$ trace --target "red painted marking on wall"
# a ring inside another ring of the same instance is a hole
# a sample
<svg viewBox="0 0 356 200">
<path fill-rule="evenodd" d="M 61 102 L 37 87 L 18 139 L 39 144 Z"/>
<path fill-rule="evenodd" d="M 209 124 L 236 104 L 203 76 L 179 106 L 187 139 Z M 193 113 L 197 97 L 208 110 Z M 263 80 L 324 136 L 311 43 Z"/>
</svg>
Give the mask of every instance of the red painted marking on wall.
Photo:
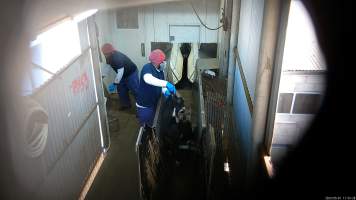
<svg viewBox="0 0 356 200">
<path fill-rule="evenodd" d="M 72 82 L 71 87 L 73 94 L 78 94 L 78 93 L 88 89 L 89 87 L 89 80 L 88 76 L 86 72 L 83 73 L 83 74 L 74 80 Z"/>
</svg>

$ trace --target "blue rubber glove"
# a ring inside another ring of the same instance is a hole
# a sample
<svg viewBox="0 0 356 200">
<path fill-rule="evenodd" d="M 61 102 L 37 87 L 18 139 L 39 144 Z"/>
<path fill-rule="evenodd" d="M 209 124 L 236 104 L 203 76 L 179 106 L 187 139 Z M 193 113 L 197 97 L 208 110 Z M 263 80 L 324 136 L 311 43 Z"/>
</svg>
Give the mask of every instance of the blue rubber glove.
<svg viewBox="0 0 356 200">
<path fill-rule="evenodd" d="M 164 95 L 167 99 L 171 94 L 168 89 L 164 92 Z"/>
<path fill-rule="evenodd" d="M 116 86 L 114 83 L 112 83 L 108 85 L 108 89 L 110 93 L 111 93 L 115 92 Z"/>
<path fill-rule="evenodd" d="M 168 81 L 166 86 L 170 93 L 171 92 L 172 94 L 176 94 L 176 89 L 174 85 L 169 82 Z"/>
</svg>

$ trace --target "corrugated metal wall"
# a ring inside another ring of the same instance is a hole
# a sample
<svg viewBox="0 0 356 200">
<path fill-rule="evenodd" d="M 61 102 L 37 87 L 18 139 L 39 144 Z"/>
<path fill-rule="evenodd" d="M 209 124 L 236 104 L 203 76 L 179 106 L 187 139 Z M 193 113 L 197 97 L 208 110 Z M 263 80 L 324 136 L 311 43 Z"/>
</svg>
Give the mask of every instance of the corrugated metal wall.
<svg viewBox="0 0 356 200">
<path fill-rule="evenodd" d="M 94 167 L 95 161 L 100 152 L 100 142 L 97 110 L 95 109 L 88 120 L 74 139 L 72 143 L 67 147 L 63 154 L 56 163 L 53 168 L 45 178 L 38 191 L 36 197 L 40 199 L 74 199 L 78 197 L 81 190 L 91 169 Z"/>
<path fill-rule="evenodd" d="M 98 104 L 95 90 L 96 90 L 94 78 L 93 64 L 88 32 L 88 24 L 86 19 L 78 23 L 82 54 L 56 76 L 40 89 L 32 96 L 48 113 L 48 134 L 46 147 L 43 153 L 39 158 L 42 172 L 38 173 L 43 176 L 37 187 L 35 197 L 41 199 L 73 199 L 77 198 L 97 158 L 101 152 L 101 141 Z M 102 94 L 102 86 L 100 91 Z"/>
<path fill-rule="evenodd" d="M 34 97 L 47 112 L 49 116 L 49 135 L 47 141 L 47 147 L 45 153 L 45 162 L 48 170 L 52 169 L 58 159 L 72 142 L 79 131 L 87 116 L 91 114 L 92 110 L 96 108 L 96 103 L 93 79 L 89 53 L 89 49 L 80 56 L 76 62 L 75 62 L 57 78 L 51 82 L 48 86 L 34 95 Z"/>
</svg>

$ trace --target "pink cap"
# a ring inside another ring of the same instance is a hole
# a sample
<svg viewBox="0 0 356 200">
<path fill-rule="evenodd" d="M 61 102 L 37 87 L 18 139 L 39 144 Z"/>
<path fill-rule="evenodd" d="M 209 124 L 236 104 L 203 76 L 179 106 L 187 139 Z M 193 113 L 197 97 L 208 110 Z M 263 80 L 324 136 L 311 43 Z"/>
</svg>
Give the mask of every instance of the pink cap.
<svg viewBox="0 0 356 200">
<path fill-rule="evenodd" d="M 152 64 L 157 65 L 161 64 L 165 59 L 165 55 L 163 51 L 159 49 L 156 49 L 152 51 L 149 56 L 149 60 L 150 60 Z"/>
</svg>

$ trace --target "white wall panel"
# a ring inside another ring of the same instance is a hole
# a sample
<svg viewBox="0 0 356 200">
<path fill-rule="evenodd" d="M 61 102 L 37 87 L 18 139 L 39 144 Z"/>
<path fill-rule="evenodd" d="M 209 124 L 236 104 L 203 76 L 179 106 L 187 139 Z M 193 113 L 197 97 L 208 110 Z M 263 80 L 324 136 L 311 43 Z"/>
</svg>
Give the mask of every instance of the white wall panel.
<svg viewBox="0 0 356 200">
<path fill-rule="evenodd" d="M 169 42 L 169 25 L 199 25 L 201 28 L 200 36 L 201 42 L 206 43 L 217 43 L 217 30 L 209 30 L 203 27 L 200 23 L 193 10 L 188 0 L 184 2 L 177 2 L 158 4 L 151 6 L 151 9 L 146 9 L 147 11 L 144 15 L 153 15 L 153 27 L 147 27 L 147 31 L 154 32 L 154 37 L 152 41 L 159 42 Z M 193 0 L 193 5 L 201 19 L 208 27 L 215 28 L 219 26 L 219 1 L 213 0 L 207 0 L 198 2 Z"/>
<path fill-rule="evenodd" d="M 99 11 L 99 12 L 95 14 L 95 21 L 97 26 L 98 32 L 98 39 L 100 46 L 107 42 L 112 43 L 113 41 L 113 32 L 115 27 L 114 16 L 114 11 L 112 10 L 105 10 L 103 11 Z"/>
<path fill-rule="evenodd" d="M 119 51 L 125 54 L 137 65 L 138 69 L 141 69 L 143 65 L 147 63 L 147 61 L 146 56 L 148 57 L 148 55 L 143 56 L 142 57 L 141 48 L 141 43 L 145 43 L 145 33 L 146 31 L 144 23 L 145 22 L 144 17 L 143 7 L 139 7 L 141 8 L 138 8 L 138 22 L 139 28 L 137 29 L 118 29 L 116 26 L 116 20 L 115 13 L 113 16 L 115 20 L 113 35 L 113 42 L 115 48 Z M 120 10 L 116 10 L 115 12 L 120 12 Z"/>
<path fill-rule="evenodd" d="M 238 49 L 243 70 L 244 74 L 246 78 L 248 89 L 252 100 L 254 100 L 255 85 L 256 83 L 257 68 L 259 56 L 259 52 L 262 24 L 263 18 L 264 0 L 241 0 L 240 22 L 239 27 L 238 45 Z"/>
<path fill-rule="evenodd" d="M 191 26 L 185 25 L 170 25 L 169 28 L 169 32 L 170 42 L 179 43 L 187 42 L 194 43 L 200 42 L 200 26 L 196 25 L 189 25 Z"/>
</svg>

